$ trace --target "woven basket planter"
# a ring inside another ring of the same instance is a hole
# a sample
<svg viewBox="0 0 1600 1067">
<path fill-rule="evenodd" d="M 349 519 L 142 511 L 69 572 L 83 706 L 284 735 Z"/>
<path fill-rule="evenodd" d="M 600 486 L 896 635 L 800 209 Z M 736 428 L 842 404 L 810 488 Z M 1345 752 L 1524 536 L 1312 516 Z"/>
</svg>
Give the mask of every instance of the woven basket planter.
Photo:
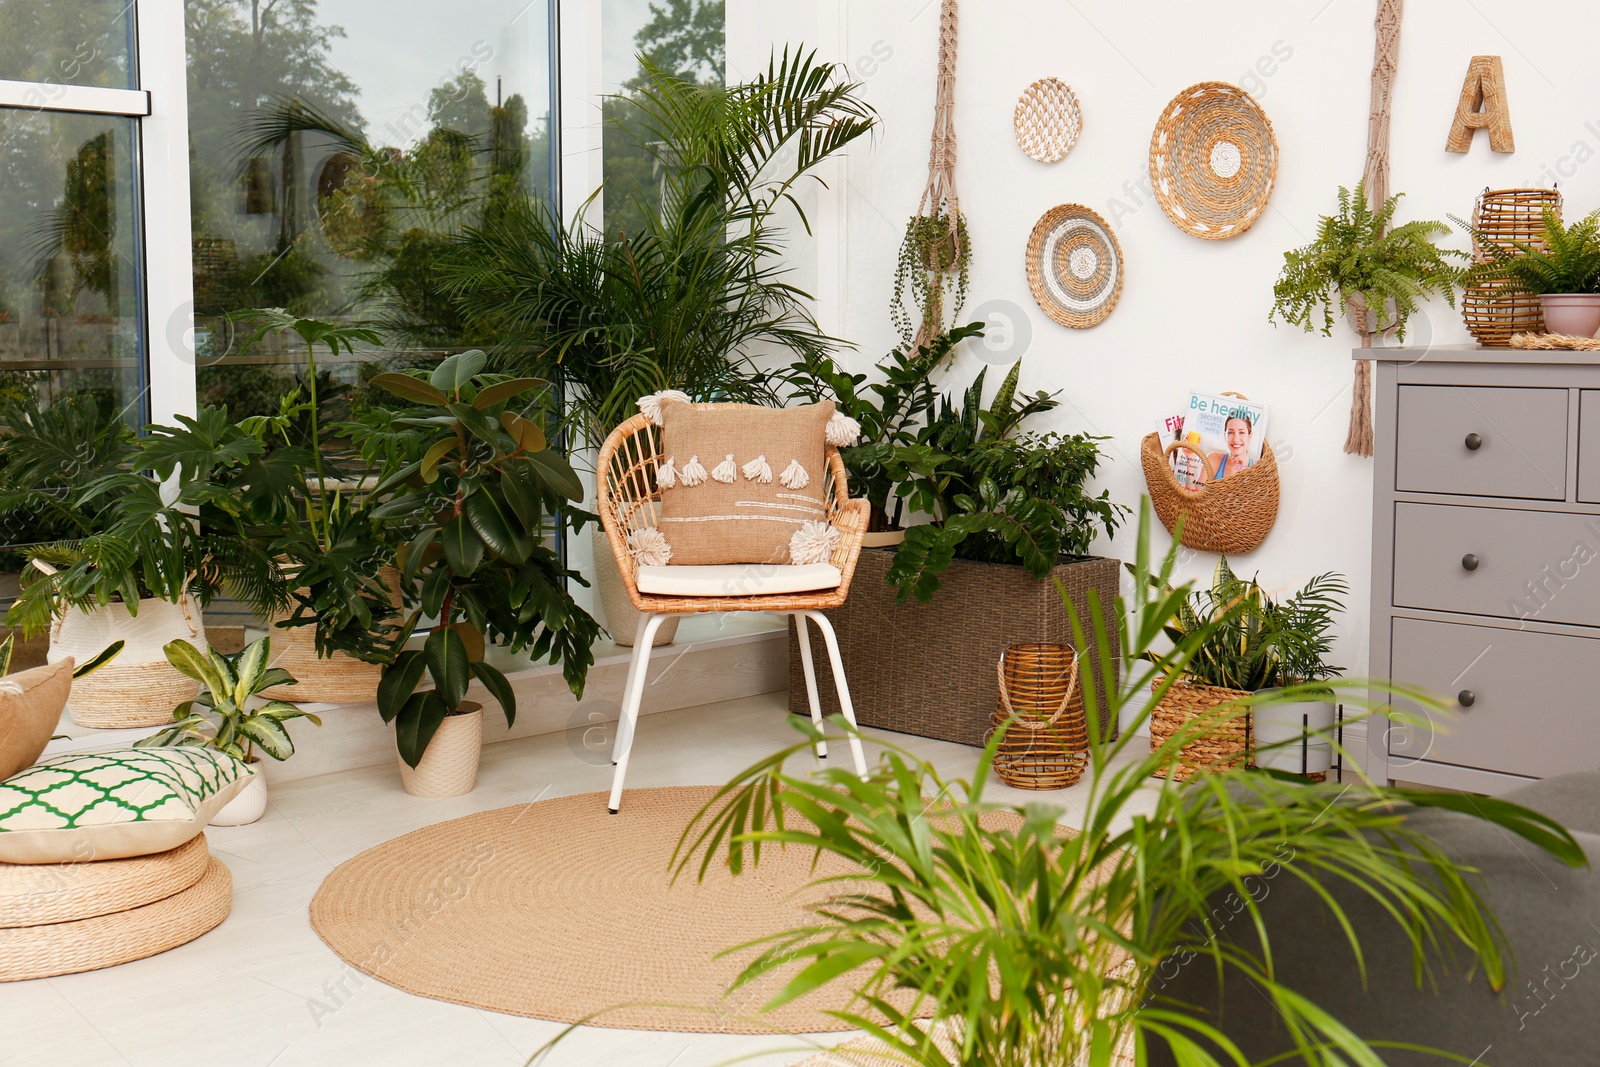
<svg viewBox="0 0 1600 1067">
<path fill-rule="evenodd" d="M 1539 334 L 1546 329 L 1540 297 L 1527 293 L 1510 291 L 1506 282 L 1489 282 L 1466 287 L 1461 306 L 1467 330 L 1484 347 L 1508 347 L 1516 333 Z M 1472 220 L 1474 227 L 1501 245 L 1520 242 L 1539 247 L 1543 246 L 1543 212 L 1548 209 L 1561 213 L 1562 195 L 1554 189 L 1515 188 L 1485 191 L 1476 199 Z M 1492 259 L 1474 236 L 1474 265 Z"/>
<path fill-rule="evenodd" d="M 67 707 L 75 723 L 82 727 L 103 729 L 153 727 L 171 723 L 175 706 L 199 695 L 200 683 L 181 674 L 167 662 L 161 648 L 172 640 L 186 640 L 204 652 L 208 647 L 200 609 L 185 596 L 178 604 L 157 599 L 140 600 L 136 616 L 123 603 L 113 603 L 89 612 L 69 606 L 52 629 L 48 659 L 53 663 L 70 656 L 81 663 L 93 658 L 118 639 L 126 642 L 122 651 L 103 668 L 74 682 Z"/>
<path fill-rule="evenodd" d="M 1221 706 L 1252 696 L 1249 692 L 1178 681 L 1172 685 L 1149 719 L 1152 751 L 1159 749 L 1179 730 L 1188 724 L 1199 720 L 1212 720 L 1211 735 L 1185 745 L 1170 777 L 1182 781 L 1201 771 L 1230 769 L 1243 766 L 1249 761 L 1252 747 L 1251 718 L 1248 712 L 1240 714 L 1236 705 L 1225 709 Z M 1164 770 L 1157 772 L 1157 777 L 1168 777 Z"/>
<path fill-rule="evenodd" d="M 462 703 L 462 708 L 473 708 L 470 712 L 446 716 L 429 744 L 416 768 L 412 768 L 397 756 L 403 787 L 408 794 L 419 797 L 442 798 L 464 795 L 475 788 L 481 758 L 483 719 L 481 707 L 470 703 Z"/>
<path fill-rule="evenodd" d="M 382 666 L 360 660 L 339 651 L 328 657 L 318 656 L 315 643 L 315 626 L 311 624 L 282 629 L 278 624 L 292 616 L 293 611 L 273 616 L 268 632 L 272 642 L 272 666 L 284 669 L 297 680 L 295 685 L 273 687 L 262 694 L 268 698 L 300 703 L 352 704 L 374 701 L 382 672 Z M 378 575 L 391 592 L 391 602 L 397 607 L 401 607 L 400 574 L 396 568 L 384 567 Z M 308 591 L 301 589 L 296 592 L 303 595 Z"/>
<path fill-rule="evenodd" d="M 1279 476 L 1271 444 L 1264 445 L 1261 458 L 1252 466 L 1217 482 L 1210 481 L 1212 470 L 1206 456 L 1200 456 L 1207 478 L 1200 488 L 1191 491 L 1179 485 L 1167 457 L 1171 451 L 1189 446 L 1179 441 L 1163 452 L 1157 434 L 1151 433 L 1142 441 L 1141 460 L 1154 511 L 1170 534 L 1175 530 L 1180 517 L 1185 518 L 1181 543 L 1196 550 L 1232 554 L 1246 553 L 1259 547 L 1273 527 L 1279 508 Z"/>
<path fill-rule="evenodd" d="M 999 696 L 992 723 L 997 731 L 1004 725 L 1007 731 L 999 743 L 993 765 L 996 776 L 1007 785 L 1023 789 L 1043 790 L 1067 788 L 1079 780 L 1088 762 L 1089 737 L 1077 658 L 1071 646 L 1059 643 L 1031 643 L 1011 646 L 1002 655 L 997 668 Z"/>
<path fill-rule="evenodd" d="M 825 612 L 836 630 L 858 720 L 863 725 L 982 747 L 992 730 L 996 696 L 996 664 L 1009 646 L 1025 643 L 1072 643 L 1072 625 L 1055 583 L 1058 579 L 1070 595 L 1086 632 L 1093 634 L 1089 592 L 1096 592 L 1109 630 L 1114 673 L 1121 653 L 1113 614 L 1121 573 L 1118 560 L 1093 557 L 1063 562 L 1043 578 L 1033 578 L 1020 566 L 955 560 L 943 576 L 943 585 L 930 602 L 897 603 L 895 589 L 885 581 L 895 551 L 863 548 L 845 605 Z M 794 714 L 809 715 L 804 678 L 791 620 L 789 708 Z M 1109 735 L 1108 706 L 1096 654 L 1090 654 L 1080 673 L 1092 679 Z M 837 696 L 823 674 L 819 686 L 824 714 L 838 714 Z M 818 635 L 808 630 L 818 662 L 826 662 Z"/>
</svg>

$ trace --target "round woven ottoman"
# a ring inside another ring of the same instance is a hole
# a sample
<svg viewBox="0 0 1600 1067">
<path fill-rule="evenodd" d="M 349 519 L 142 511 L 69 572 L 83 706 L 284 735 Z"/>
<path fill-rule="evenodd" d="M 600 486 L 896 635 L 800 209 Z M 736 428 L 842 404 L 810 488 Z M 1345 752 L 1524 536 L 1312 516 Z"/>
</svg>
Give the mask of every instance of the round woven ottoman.
<svg viewBox="0 0 1600 1067">
<path fill-rule="evenodd" d="M 231 912 L 232 877 L 225 865 L 209 856 L 204 834 L 186 844 L 155 856 L 61 865 L 0 865 L 0 981 L 17 981 L 103 968 L 144 958 L 189 942 L 215 927 Z"/>
</svg>

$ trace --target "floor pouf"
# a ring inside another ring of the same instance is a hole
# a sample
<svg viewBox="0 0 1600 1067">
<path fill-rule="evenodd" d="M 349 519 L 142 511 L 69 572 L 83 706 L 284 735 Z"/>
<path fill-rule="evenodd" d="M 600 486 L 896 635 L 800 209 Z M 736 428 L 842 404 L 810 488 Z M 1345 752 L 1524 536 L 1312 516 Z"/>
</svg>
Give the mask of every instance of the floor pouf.
<svg viewBox="0 0 1600 1067">
<path fill-rule="evenodd" d="M 179 847 L 152 855 L 104 861 L 39 865 L 0 863 L 0 931 L 74 921 L 127 910 L 171 897 L 197 884 L 211 862 L 204 833 Z"/>
<path fill-rule="evenodd" d="M 34 979 L 105 968 L 152 956 L 192 941 L 222 923 L 232 908 L 232 880 L 227 866 L 210 858 L 198 882 L 171 896 L 129 909 L 77 920 L 8 929 L 4 933 L 5 952 L 0 952 L 0 982 Z"/>
</svg>

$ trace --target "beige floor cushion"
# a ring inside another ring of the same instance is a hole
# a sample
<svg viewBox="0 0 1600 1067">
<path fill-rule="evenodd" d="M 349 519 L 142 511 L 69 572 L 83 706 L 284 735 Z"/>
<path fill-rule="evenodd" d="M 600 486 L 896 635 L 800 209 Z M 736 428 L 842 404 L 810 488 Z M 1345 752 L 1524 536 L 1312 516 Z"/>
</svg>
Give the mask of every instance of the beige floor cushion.
<svg viewBox="0 0 1600 1067">
<path fill-rule="evenodd" d="M 206 837 L 203 833 L 175 849 L 153 855 L 93 862 L 48 864 L 0 864 L 0 930 L 73 921 L 126 910 L 170 897 L 194 885 L 206 871 L 210 860 Z"/>
<path fill-rule="evenodd" d="M 57 663 L 20 672 L 0 679 L 0 782 L 32 766 L 36 762 L 56 730 L 71 688 L 74 662 L 70 657 Z"/>
<path fill-rule="evenodd" d="M 247 785 L 246 765 L 219 751 L 196 747 L 132 748 L 48 758 L 0 784 L 0 862 L 34 864 L 96 861 L 154 854 L 176 848 L 200 834 L 213 814 Z"/>
</svg>

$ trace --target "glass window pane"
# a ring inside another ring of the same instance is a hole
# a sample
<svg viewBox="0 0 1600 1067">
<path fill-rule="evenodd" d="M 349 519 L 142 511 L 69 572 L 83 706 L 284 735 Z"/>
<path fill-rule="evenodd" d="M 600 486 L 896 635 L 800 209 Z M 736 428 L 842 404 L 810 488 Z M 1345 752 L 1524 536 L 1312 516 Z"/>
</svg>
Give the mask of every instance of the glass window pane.
<svg viewBox="0 0 1600 1067">
<path fill-rule="evenodd" d="M 192 198 L 201 403 L 228 404 L 236 416 L 276 409 L 276 398 L 295 380 L 301 356 L 280 338 L 241 352 L 241 333 L 225 316 L 243 307 L 280 306 L 313 318 L 380 320 L 395 344 L 353 363 L 318 368 L 331 376 L 329 387 L 353 399 L 384 365 L 420 362 L 493 338 L 472 337 L 430 269 L 450 236 L 503 208 L 509 199 L 551 203 L 554 163 L 549 127 L 551 71 L 548 0 L 388 0 L 305 0 L 277 5 L 263 23 L 252 0 L 187 0 Z"/>
<path fill-rule="evenodd" d="M 654 161 L 628 129 L 637 124 L 634 107 L 627 98 L 642 74 L 641 57 L 660 69 L 703 84 L 723 84 L 725 75 L 725 20 L 723 0 L 692 0 L 663 4 L 656 0 L 603 0 L 602 67 L 603 91 L 612 97 L 602 104 L 606 124 L 603 132 L 604 212 L 606 232 L 637 232 L 643 225 L 644 211 L 659 201 L 659 188 L 653 177 Z"/>
<path fill-rule="evenodd" d="M 134 119 L 64 113 L 4 111 L 8 134 L 0 148 L 0 394 L 36 398 L 44 406 L 65 395 L 91 396 L 102 414 L 138 425 L 143 421 L 144 366 L 140 327 L 139 228 Z"/>
<path fill-rule="evenodd" d="M 137 76 L 135 56 L 134 5 L 132 0 L 0 0 L 0 79 L 109 88 L 137 88 Z"/>
</svg>

